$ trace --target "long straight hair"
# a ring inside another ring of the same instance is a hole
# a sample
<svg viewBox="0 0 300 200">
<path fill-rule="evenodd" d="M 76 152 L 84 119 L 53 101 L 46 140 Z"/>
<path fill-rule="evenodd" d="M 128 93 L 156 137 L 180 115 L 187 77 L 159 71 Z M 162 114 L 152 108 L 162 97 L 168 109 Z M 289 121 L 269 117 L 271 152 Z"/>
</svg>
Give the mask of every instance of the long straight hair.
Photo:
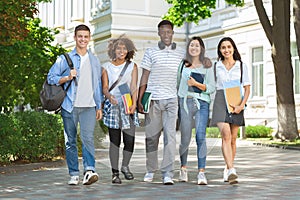
<svg viewBox="0 0 300 200">
<path fill-rule="evenodd" d="M 233 47 L 234 48 L 233 57 L 234 60 L 238 60 L 241 61 L 241 57 L 239 52 L 237 48 L 235 43 L 232 38 L 228 37 L 225 37 L 221 39 L 218 45 L 217 52 L 218 56 L 218 60 L 224 60 L 224 57 L 221 52 L 220 49 L 222 42 L 227 41 L 229 41 Z"/>
<path fill-rule="evenodd" d="M 198 40 L 200 45 L 200 51 L 201 51 L 199 56 L 199 60 L 200 60 L 202 64 L 205 57 L 205 46 L 203 41 L 201 37 L 197 36 L 195 36 L 191 38 L 188 42 L 186 49 L 186 59 L 184 60 L 186 67 L 190 67 L 192 65 L 191 61 L 192 63 L 192 58 L 190 54 L 189 53 L 189 47 L 191 42 L 195 40 Z"/>
</svg>

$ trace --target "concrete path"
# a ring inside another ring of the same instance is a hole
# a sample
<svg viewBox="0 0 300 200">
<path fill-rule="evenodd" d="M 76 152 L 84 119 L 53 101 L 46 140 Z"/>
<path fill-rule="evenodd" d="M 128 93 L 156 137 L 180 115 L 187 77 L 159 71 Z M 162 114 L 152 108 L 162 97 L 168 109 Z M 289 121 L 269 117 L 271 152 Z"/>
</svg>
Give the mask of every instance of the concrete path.
<svg viewBox="0 0 300 200">
<path fill-rule="evenodd" d="M 94 184 L 87 186 L 81 184 L 77 186 L 68 186 L 67 182 L 69 178 L 65 163 L 52 167 L 48 166 L 41 169 L 29 170 L 30 166 L 27 166 L 28 169 L 14 173 L 6 173 L 0 174 L 0 200 L 10 199 L 20 200 L 27 199 L 49 199 L 53 200 L 64 199 L 85 199 L 89 200 L 96 199 L 200 199 L 290 199 L 300 199 L 300 156 L 299 151 L 280 149 L 271 147 L 257 146 L 243 140 L 238 140 L 237 154 L 235 164 L 239 178 L 239 184 L 235 185 L 230 185 L 222 181 L 224 163 L 220 146 L 221 144 L 221 139 L 207 139 L 208 150 L 206 174 L 208 181 L 208 185 L 204 186 L 197 185 L 196 179 L 197 173 L 196 142 L 192 140 L 188 159 L 189 171 L 189 182 L 185 183 L 178 182 L 179 166 L 179 156 L 177 152 L 175 165 L 176 169 L 174 178 L 175 184 L 170 186 L 166 186 L 162 184 L 161 175 L 159 172 L 155 174 L 155 180 L 151 183 L 142 182 L 145 171 L 145 159 L 144 132 L 137 132 L 136 141 L 136 148 L 130 166 L 131 170 L 136 178 L 132 181 L 127 181 L 121 174 L 122 185 L 115 185 L 111 184 L 111 174 L 110 163 L 108 157 L 108 140 L 103 141 L 104 149 L 97 149 L 97 163 L 96 167 L 101 179 Z M 159 153 L 162 153 L 162 143 L 160 143 L 160 148 Z"/>
</svg>

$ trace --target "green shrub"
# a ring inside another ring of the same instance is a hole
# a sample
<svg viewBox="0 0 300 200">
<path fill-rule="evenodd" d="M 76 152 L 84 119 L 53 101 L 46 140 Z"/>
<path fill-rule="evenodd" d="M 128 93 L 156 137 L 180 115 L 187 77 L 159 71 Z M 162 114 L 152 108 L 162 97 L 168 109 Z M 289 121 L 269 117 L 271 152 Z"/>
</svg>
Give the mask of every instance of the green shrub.
<svg viewBox="0 0 300 200">
<path fill-rule="evenodd" d="M 247 138 L 267 138 L 272 137 L 271 135 L 272 129 L 268 127 L 260 125 L 256 126 L 246 126 L 245 134 Z"/>
<path fill-rule="evenodd" d="M 64 153 L 64 144 L 63 127 L 60 115 L 54 115 L 41 112 L 16 112 L 18 113 L 6 114 L 0 114 L 0 160 L 2 163 L 6 163 L 17 160 L 26 160 L 29 162 L 33 162 L 49 160 L 57 156 L 62 156 Z"/>
<path fill-rule="evenodd" d="M 218 128 L 216 127 L 208 127 L 206 130 L 206 137 L 209 138 L 220 138 L 221 136 Z"/>
<path fill-rule="evenodd" d="M 268 138 L 272 137 L 271 135 L 272 129 L 268 127 L 262 126 L 246 126 L 245 132 L 245 136 L 248 138 Z M 221 135 L 218 128 L 216 127 L 208 127 L 206 130 L 206 137 L 209 138 L 221 138 Z M 240 128 L 238 131 L 238 137 L 240 137 Z"/>
<path fill-rule="evenodd" d="M 0 161 L 9 161 L 11 158 L 14 159 L 13 157 L 18 150 L 19 146 L 18 142 L 14 141 L 21 137 L 21 133 L 20 130 L 19 125 L 14 118 L 10 115 L 0 114 Z"/>
</svg>

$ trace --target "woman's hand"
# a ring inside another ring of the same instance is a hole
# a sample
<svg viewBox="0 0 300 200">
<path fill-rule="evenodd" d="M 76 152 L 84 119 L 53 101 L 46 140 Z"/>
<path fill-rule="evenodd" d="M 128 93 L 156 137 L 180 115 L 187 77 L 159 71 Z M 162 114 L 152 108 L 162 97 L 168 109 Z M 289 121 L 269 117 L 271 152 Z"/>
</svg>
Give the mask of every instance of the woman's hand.
<svg viewBox="0 0 300 200">
<path fill-rule="evenodd" d="M 118 103 L 118 102 L 115 98 L 115 96 L 111 95 L 109 95 L 109 100 L 112 105 L 117 105 Z"/>
<path fill-rule="evenodd" d="M 188 81 L 187 82 L 188 86 L 195 86 L 197 82 L 194 78 L 190 76 Z"/>
<path fill-rule="evenodd" d="M 231 104 L 230 105 L 233 109 L 233 113 L 239 114 L 244 108 L 243 106 L 237 105 L 239 106 L 235 106 Z"/>
<path fill-rule="evenodd" d="M 130 106 L 129 110 L 130 114 L 134 114 L 137 106 L 136 104 L 132 104 L 134 105 Z"/>
</svg>

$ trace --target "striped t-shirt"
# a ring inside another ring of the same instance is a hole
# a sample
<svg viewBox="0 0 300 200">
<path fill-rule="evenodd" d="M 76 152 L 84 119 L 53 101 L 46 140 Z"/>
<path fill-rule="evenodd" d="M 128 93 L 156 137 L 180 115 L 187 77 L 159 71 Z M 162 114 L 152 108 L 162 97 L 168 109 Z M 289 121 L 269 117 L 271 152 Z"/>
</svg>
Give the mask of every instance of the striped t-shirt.
<svg viewBox="0 0 300 200">
<path fill-rule="evenodd" d="M 146 50 L 143 59 L 141 63 L 141 68 L 148 70 L 150 73 L 147 85 L 147 92 L 152 92 L 152 99 L 155 100 L 167 99 L 177 97 L 177 90 L 176 86 L 177 82 L 177 73 L 178 67 L 181 61 L 184 56 L 184 51 L 182 48 L 178 47 L 174 50 L 171 49 L 171 47 L 167 47 L 161 51 L 158 47 L 154 47 Z"/>
</svg>

